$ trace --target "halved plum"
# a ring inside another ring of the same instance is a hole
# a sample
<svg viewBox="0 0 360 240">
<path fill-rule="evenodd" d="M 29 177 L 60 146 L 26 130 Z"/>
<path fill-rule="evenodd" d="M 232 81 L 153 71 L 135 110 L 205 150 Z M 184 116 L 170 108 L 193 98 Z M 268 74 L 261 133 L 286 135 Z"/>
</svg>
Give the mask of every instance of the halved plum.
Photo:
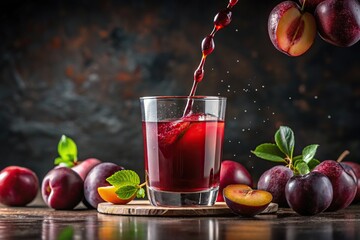
<svg viewBox="0 0 360 240">
<path fill-rule="evenodd" d="M 254 216 L 260 213 L 266 209 L 273 199 L 272 194 L 266 191 L 262 190 L 254 190 L 250 187 L 246 185 L 242 184 L 232 184 L 224 188 L 223 193 L 224 198 L 227 205 L 234 213 L 244 216 L 249 217 Z"/>
<path fill-rule="evenodd" d="M 312 45 L 314 41 L 316 34 L 316 26 L 315 19 L 310 13 L 302 11 L 299 5 L 292 1 L 285 1 L 278 4 L 271 12 L 269 16 L 268 23 L 268 31 L 270 39 L 275 47 L 280 51 L 290 56 L 297 56 L 301 55 L 307 51 Z"/>
</svg>

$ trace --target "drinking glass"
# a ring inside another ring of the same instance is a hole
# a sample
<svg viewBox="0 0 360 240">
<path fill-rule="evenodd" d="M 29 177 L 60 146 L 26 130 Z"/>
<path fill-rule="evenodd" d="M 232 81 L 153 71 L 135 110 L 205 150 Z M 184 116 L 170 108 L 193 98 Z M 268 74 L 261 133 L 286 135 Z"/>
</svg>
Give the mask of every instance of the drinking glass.
<svg viewBox="0 0 360 240">
<path fill-rule="evenodd" d="M 210 206 L 215 203 L 219 187 L 220 168 L 223 146 L 226 97 L 198 96 L 193 97 L 183 96 L 154 96 L 154 97 L 140 97 L 141 108 L 146 179 L 148 196 L 152 205 L 157 206 L 175 207 L 182 206 Z"/>
</svg>

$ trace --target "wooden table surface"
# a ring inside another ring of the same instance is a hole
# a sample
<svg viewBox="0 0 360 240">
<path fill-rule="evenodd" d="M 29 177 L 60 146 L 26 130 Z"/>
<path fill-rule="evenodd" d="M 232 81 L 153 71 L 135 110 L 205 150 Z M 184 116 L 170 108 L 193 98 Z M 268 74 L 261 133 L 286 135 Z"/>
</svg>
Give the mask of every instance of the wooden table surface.
<svg viewBox="0 0 360 240">
<path fill-rule="evenodd" d="M 299 216 L 290 209 L 280 208 L 277 214 L 259 215 L 253 218 L 245 218 L 236 216 L 232 217 L 135 217 L 100 214 L 95 210 L 88 210 L 80 208 L 70 211 L 58 211 L 47 208 L 42 205 L 33 204 L 27 207 L 10 207 L 0 206 L 0 239 L 105 239 L 150 239 L 159 240 L 164 239 L 168 240 L 183 239 L 187 240 L 198 239 L 232 239 L 241 240 L 262 239 L 296 239 L 307 240 L 314 239 L 318 240 L 347 239 L 360 239 L 360 205 L 354 205 L 335 213 L 324 213 L 310 217 Z"/>
</svg>

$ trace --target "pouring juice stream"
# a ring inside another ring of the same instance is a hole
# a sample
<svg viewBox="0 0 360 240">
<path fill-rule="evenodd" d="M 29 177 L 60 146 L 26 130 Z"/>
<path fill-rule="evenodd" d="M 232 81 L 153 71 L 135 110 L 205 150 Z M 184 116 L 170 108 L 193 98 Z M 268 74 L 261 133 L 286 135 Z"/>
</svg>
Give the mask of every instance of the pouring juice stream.
<svg viewBox="0 0 360 240">
<path fill-rule="evenodd" d="M 221 10 L 215 15 L 214 20 L 214 26 L 212 32 L 202 40 L 201 47 L 202 52 L 202 56 L 199 65 L 194 73 L 194 79 L 192 87 L 190 92 L 188 101 L 184 112 L 184 116 L 186 116 L 191 113 L 191 111 L 193 102 L 194 101 L 190 98 L 195 96 L 196 90 L 198 85 L 202 80 L 204 76 L 204 67 L 207 56 L 211 54 L 215 48 L 214 37 L 217 32 L 221 29 L 229 25 L 232 19 L 232 9 L 236 4 L 239 0 L 230 0 L 226 8 Z"/>
</svg>

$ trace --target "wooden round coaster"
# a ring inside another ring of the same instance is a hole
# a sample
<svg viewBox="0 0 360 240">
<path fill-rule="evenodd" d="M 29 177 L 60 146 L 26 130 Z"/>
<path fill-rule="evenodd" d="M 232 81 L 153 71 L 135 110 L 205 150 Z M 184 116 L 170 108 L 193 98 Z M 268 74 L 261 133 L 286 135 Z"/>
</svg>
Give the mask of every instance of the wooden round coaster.
<svg viewBox="0 0 360 240">
<path fill-rule="evenodd" d="M 98 212 L 108 214 L 116 215 L 139 216 L 232 216 L 234 215 L 224 202 L 217 202 L 214 206 L 204 207 L 160 207 L 152 206 L 149 201 L 145 200 L 136 200 L 124 205 L 117 205 L 110 203 L 100 203 L 97 208 Z M 272 203 L 260 214 L 276 213 L 278 209 L 278 204 Z"/>
</svg>

